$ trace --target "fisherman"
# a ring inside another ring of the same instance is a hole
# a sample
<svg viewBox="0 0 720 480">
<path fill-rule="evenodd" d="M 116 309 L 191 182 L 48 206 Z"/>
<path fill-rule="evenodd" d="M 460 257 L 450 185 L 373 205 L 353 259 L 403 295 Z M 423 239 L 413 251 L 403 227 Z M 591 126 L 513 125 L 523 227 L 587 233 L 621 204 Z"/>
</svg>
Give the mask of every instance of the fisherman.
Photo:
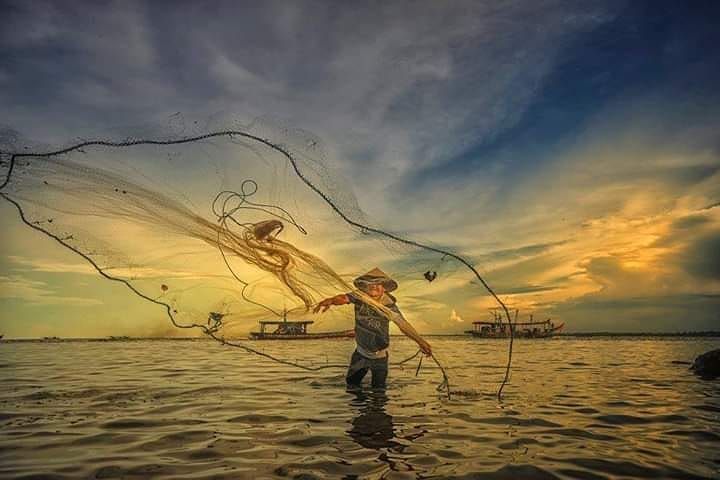
<svg viewBox="0 0 720 480">
<path fill-rule="evenodd" d="M 397 306 L 395 297 L 388 293 L 397 289 L 398 284 L 377 267 L 367 273 L 355 279 L 353 283 L 361 291 L 390 310 L 393 314 L 390 319 L 353 293 L 340 294 L 322 301 L 315 307 L 314 312 L 325 312 L 332 306 L 353 303 L 355 310 L 355 329 L 356 349 L 352 355 L 346 378 L 348 386 L 356 387 L 360 385 L 368 370 L 372 373 L 372 388 L 384 388 L 388 372 L 389 320 L 393 320 L 403 333 L 415 341 L 425 355 L 432 355 L 432 350 L 430 346 L 404 317 Z"/>
</svg>

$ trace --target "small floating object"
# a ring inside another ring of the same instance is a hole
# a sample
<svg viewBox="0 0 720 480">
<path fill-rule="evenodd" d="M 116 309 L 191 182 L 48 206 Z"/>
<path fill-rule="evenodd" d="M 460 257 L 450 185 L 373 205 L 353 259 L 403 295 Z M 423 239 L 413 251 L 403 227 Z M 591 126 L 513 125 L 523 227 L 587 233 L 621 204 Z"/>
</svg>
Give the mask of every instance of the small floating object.
<svg viewBox="0 0 720 480">
<path fill-rule="evenodd" d="M 431 282 L 436 279 L 437 275 L 437 272 L 435 271 L 426 271 L 424 274 L 424 278 L 429 282 Z"/>
<path fill-rule="evenodd" d="M 217 312 L 210 312 L 208 318 L 207 322 L 208 328 L 206 329 L 206 333 L 213 333 L 218 331 L 223 326 L 222 321 L 225 315 L 225 314 Z"/>
<path fill-rule="evenodd" d="M 161 290 L 164 292 L 168 291 L 169 287 L 165 284 L 162 284 L 161 286 Z"/>
</svg>

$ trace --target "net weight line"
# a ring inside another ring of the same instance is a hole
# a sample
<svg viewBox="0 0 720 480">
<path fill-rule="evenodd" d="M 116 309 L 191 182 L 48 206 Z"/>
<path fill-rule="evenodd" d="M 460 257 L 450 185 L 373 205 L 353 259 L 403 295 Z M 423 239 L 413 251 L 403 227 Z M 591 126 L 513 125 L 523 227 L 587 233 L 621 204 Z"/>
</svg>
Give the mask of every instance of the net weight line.
<svg viewBox="0 0 720 480">
<path fill-rule="evenodd" d="M 100 275 L 107 279 L 123 283 L 136 295 L 152 303 L 163 306 L 173 325 L 178 328 L 199 328 L 207 335 L 222 343 L 240 348 L 246 351 L 280 363 L 312 371 L 332 367 L 329 365 L 310 367 L 275 357 L 238 342 L 229 342 L 217 336 L 204 325 L 195 323 L 184 325 L 177 323 L 173 315 L 171 306 L 141 293 L 127 281 L 107 274 L 88 256 L 52 233 L 28 221 L 21 206 L 2 191 L 9 183 L 17 160 L 21 158 L 34 157 L 48 158 L 81 150 L 86 147 L 98 146 L 117 148 L 146 145 L 165 146 L 187 144 L 214 138 L 227 137 L 231 139 L 237 136 L 260 143 L 279 153 L 289 161 L 297 177 L 314 192 L 345 222 L 366 234 L 372 233 L 400 243 L 453 258 L 467 267 L 501 308 L 504 313 L 510 332 L 507 361 L 504 377 L 496 394 L 498 400 L 502 401 L 502 392 L 508 381 L 511 370 L 514 335 L 511 317 L 509 309 L 469 261 L 456 253 L 418 242 L 383 230 L 359 223 L 349 218 L 331 198 L 304 175 L 294 157 L 286 148 L 267 139 L 240 130 L 224 130 L 170 140 L 139 139 L 115 142 L 101 140 L 81 142 L 55 151 L 38 153 L 24 152 L 0 152 L 11 156 L 6 178 L 0 186 L 0 195 L 16 207 L 23 222 L 30 227 L 52 238 L 65 247 L 78 254 L 90 263 Z M 445 370 L 433 355 L 433 359 L 443 373 L 444 380 L 440 387 L 446 387 L 449 395 L 449 384 Z"/>
</svg>

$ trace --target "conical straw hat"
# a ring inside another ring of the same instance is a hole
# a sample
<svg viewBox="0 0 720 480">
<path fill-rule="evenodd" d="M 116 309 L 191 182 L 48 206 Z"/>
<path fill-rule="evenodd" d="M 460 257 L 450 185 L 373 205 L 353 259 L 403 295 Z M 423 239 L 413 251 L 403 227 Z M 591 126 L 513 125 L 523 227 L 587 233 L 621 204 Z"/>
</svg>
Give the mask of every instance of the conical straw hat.
<svg viewBox="0 0 720 480">
<path fill-rule="evenodd" d="M 357 288 L 362 289 L 363 286 L 370 284 L 374 284 L 381 283 L 387 292 L 390 292 L 396 290 L 398 286 L 396 281 L 392 279 L 383 271 L 376 267 L 363 275 L 355 279 L 353 283 Z"/>
</svg>

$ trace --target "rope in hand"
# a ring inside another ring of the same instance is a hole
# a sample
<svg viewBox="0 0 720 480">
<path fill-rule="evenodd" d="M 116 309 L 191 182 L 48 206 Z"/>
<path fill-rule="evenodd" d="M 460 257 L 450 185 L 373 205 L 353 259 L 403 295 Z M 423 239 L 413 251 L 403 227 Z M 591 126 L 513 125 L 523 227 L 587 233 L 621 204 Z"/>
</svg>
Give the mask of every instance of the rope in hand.
<svg viewBox="0 0 720 480">
<path fill-rule="evenodd" d="M 433 353 L 430 356 L 440 370 L 444 380 L 440 383 L 436 389 L 438 391 L 445 391 L 449 400 L 451 397 L 451 393 L 449 381 L 449 377 L 448 377 L 444 367 L 440 363 L 437 359 Z M 420 358 L 415 373 L 416 378 L 419 374 L 424 356 L 419 348 L 415 354 L 399 362 L 391 363 L 391 365 L 401 366 L 405 364 L 414 359 L 420 355 Z"/>
</svg>

